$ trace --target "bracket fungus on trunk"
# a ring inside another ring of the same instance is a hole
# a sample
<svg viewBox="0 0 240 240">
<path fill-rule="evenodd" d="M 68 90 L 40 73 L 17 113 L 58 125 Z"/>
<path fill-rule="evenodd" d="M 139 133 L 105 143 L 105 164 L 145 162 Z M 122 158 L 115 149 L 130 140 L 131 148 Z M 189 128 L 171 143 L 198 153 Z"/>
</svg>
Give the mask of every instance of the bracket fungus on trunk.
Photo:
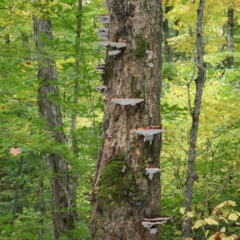
<svg viewBox="0 0 240 240">
<path fill-rule="evenodd" d="M 149 126 L 151 127 L 143 128 L 139 128 L 135 130 L 136 133 L 140 135 L 143 135 L 144 137 L 144 142 L 146 141 L 150 141 L 150 145 L 152 143 L 153 139 L 153 135 L 163 132 L 164 132 L 168 131 L 165 129 L 161 129 L 161 127 L 159 126 Z"/>
<path fill-rule="evenodd" d="M 123 48 L 127 46 L 128 45 L 124 43 L 110 42 L 110 46 L 117 48 Z"/>
<path fill-rule="evenodd" d="M 101 23 L 105 24 L 109 24 L 110 22 L 110 16 L 109 15 L 101 14 L 103 15 L 99 15 L 98 19 Z"/>
<path fill-rule="evenodd" d="M 105 47 L 109 46 L 110 42 L 108 41 L 98 41 L 100 42 L 95 42 L 95 44 L 101 45 Z"/>
<path fill-rule="evenodd" d="M 118 50 L 111 50 L 113 51 L 109 51 L 108 54 L 110 56 L 114 56 L 120 53 L 122 51 Z"/>
<path fill-rule="evenodd" d="M 161 169 L 157 168 L 146 168 L 146 174 L 148 174 L 151 181 L 153 179 L 153 175 L 156 173 L 161 171 Z"/>
<path fill-rule="evenodd" d="M 97 85 L 96 88 L 97 91 L 101 92 L 106 93 L 107 89 L 107 86 L 103 85 Z"/>
<path fill-rule="evenodd" d="M 165 223 L 173 217 L 169 216 L 160 216 L 158 217 L 148 218 L 144 218 L 142 222 L 142 224 L 145 228 L 149 229 L 149 230 L 152 234 L 156 234 L 158 230 L 157 226 Z"/>
<path fill-rule="evenodd" d="M 115 99 L 117 98 L 113 99 L 112 98 L 112 102 L 116 104 L 119 104 L 123 107 L 122 108 L 124 108 L 124 106 L 128 105 L 135 106 L 136 104 L 144 101 L 144 99 Z"/>
</svg>

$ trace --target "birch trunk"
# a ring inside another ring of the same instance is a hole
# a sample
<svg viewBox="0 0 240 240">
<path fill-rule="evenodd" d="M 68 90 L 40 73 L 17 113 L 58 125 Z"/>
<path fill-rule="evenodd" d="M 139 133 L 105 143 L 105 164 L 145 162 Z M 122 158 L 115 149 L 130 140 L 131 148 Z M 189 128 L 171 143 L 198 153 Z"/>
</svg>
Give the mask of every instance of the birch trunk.
<svg viewBox="0 0 240 240">
<path fill-rule="evenodd" d="M 185 213 L 191 211 L 191 207 L 193 187 L 195 181 L 198 177 L 195 170 L 196 148 L 198 129 L 200 112 L 201 108 L 203 89 L 206 77 L 206 69 L 205 64 L 203 60 L 204 51 L 202 35 L 203 30 L 202 25 L 203 15 L 205 3 L 205 0 L 200 0 L 199 7 L 197 11 L 198 17 L 197 16 L 196 37 L 196 52 L 197 54 L 196 61 L 198 72 L 197 78 L 195 80 L 195 84 L 196 88 L 194 106 L 192 113 L 192 124 L 190 132 L 190 140 L 188 156 L 188 170 L 185 191 L 185 200 L 184 198 Z M 183 238 L 184 240 L 189 237 L 191 228 L 190 219 L 184 219 L 183 224 Z"/>
<path fill-rule="evenodd" d="M 145 172 L 146 166 L 154 164 L 159 167 L 159 159 L 161 143 L 161 134 L 155 135 L 151 145 L 149 141 L 144 142 L 143 136 L 137 136 L 134 130 L 140 127 L 146 127 L 150 125 L 160 125 L 161 60 L 161 32 L 162 20 L 161 1 L 157 0 L 148 1 L 144 0 L 108 0 L 108 6 L 110 18 L 110 41 L 118 42 L 127 44 L 126 48 L 122 48 L 120 54 L 108 57 L 103 78 L 104 83 L 108 88 L 105 98 L 105 105 L 103 129 L 103 138 L 102 149 L 97 162 L 97 170 L 93 186 L 92 197 L 92 211 L 90 227 L 91 239 L 103 240 L 152 240 L 159 239 L 158 234 L 152 234 L 141 224 L 144 218 L 159 215 L 160 211 L 160 181 L 159 172 L 154 175 L 153 180 L 149 179 Z M 134 106 L 128 106 L 122 107 L 111 102 L 112 98 L 135 98 L 143 98 L 145 101 Z M 146 50 L 153 51 L 153 57 L 149 60 Z"/>
<path fill-rule="evenodd" d="M 40 34 L 45 34 L 48 40 L 52 40 L 52 29 L 50 20 L 41 20 L 34 16 L 33 18 L 34 22 L 34 30 L 35 44 L 38 51 L 38 77 L 39 81 L 38 98 L 39 111 L 41 116 L 46 122 L 48 130 L 52 131 L 52 135 L 55 142 L 63 144 L 65 143 L 65 137 L 61 127 L 63 127 L 60 107 L 48 98 L 58 95 L 58 87 L 53 84 L 57 82 L 55 63 L 46 44 L 41 43 Z M 51 190 L 51 203 L 53 224 L 54 238 L 59 239 L 68 230 L 74 229 L 74 213 L 69 209 L 72 205 L 72 199 L 68 173 L 68 163 L 62 158 L 60 154 L 48 153 L 46 157 L 48 165 L 52 172 L 52 176 L 50 180 Z"/>
</svg>

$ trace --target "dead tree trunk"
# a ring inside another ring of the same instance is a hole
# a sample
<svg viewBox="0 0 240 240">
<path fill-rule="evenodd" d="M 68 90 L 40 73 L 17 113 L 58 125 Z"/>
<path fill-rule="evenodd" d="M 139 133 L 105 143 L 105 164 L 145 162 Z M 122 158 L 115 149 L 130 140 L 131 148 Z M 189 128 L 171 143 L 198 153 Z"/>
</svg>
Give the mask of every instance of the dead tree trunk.
<svg viewBox="0 0 240 240">
<path fill-rule="evenodd" d="M 38 98 L 39 111 L 41 116 L 46 122 L 47 129 L 52 131 L 54 142 L 64 144 L 65 142 L 65 137 L 62 129 L 63 127 L 60 107 L 48 98 L 53 97 L 58 95 L 58 87 L 53 84 L 57 82 L 55 63 L 49 51 L 47 44 L 42 44 L 40 35 L 41 36 L 45 35 L 48 40 L 52 41 L 52 29 L 50 20 L 41 20 L 34 16 L 33 18 L 34 22 L 34 30 L 35 44 L 38 51 L 38 77 L 39 81 Z M 52 176 L 50 180 L 51 190 L 51 203 L 54 235 L 55 239 L 59 239 L 68 230 L 74 229 L 74 214 L 70 209 L 72 205 L 72 199 L 68 173 L 68 163 L 62 158 L 60 154 L 52 153 L 47 153 L 46 157 L 48 165 L 52 172 Z"/>
<path fill-rule="evenodd" d="M 155 174 L 152 181 L 147 177 L 145 168 L 150 165 L 155 165 L 159 168 L 159 158 L 161 143 L 161 134 L 154 135 L 152 145 L 141 136 L 137 135 L 134 130 L 140 127 L 146 127 L 150 125 L 160 125 L 161 59 L 161 32 L 162 20 L 161 1 L 157 0 L 146 1 L 142 0 L 108 0 L 108 6 L 110 18 L 109 33 L 109 39 L 113 42 L 126 43 L 126 47 L 121 49 L 119 54 L 115 56 L 108 56 L 103 77 L 104 84 L 108 87 L 104 102 L 105 108 L 104 114 L 102 150 L 98 159 L 92 195 L 92 213 L 90 227 L 91 239 L 103 240 L 150 240 L 159 239 L 158 233 L 155 235 L 141 225 L 144 217 L 152 217 L 160 214 L 160 181 L 159 174 Z M 127 105 L 123 108 L 110 100 L 114 98 L 136 98 L 144 99 L 145 101 L 134 106 Z M 152 51 L 153 56 L 146 54 L 147 50 Z"/>
<path fill-rule="evenodd" d="M 205 64 L 203 60 L 204 51 L 202 35 L 203 30 L 202 25 L 203 14 L 204 10 L 205 0 L 200 0 L 199 7 L 197 11 L 198 17 L 197 15 L 196 38 L 196 63 L 198 71 L 197 79 L 196 77 L 195 81 L 196 91 L 195 96 L 194 107 L 192 113 L 192 124 L 190 132 L 190 139 L 188 157 L 188 169 L 186 185 L 185 190 L 185 195 L 184 204 L 186 213 L 191 211 L 192 194 L 193 188 L 194 183 L 198 176 L 195 170 L 196 146 L 198 130 L 200 112 L 201 108 L 203 89 L 206 77 L 206 69 Z M 184 240 L 189 237 L 191 227 L 189 219 L 184 219 L 183 224 L 183 238 Z"/>
<path fill-rule="evenodd" d="M 233 52 L 234 48 L 234 37 L 233 39 L 234 33 L 234 11 L 232 7 L 229 7 L 228 10 L 227 14 L 228 18 L 227 27 L 227 51 L 232 52 Z M 227 67 L 230 68 L 233 66 L 234 62 L 234 57 L 229 55 L 226 60 L 227 62 Z"/>
</svg>

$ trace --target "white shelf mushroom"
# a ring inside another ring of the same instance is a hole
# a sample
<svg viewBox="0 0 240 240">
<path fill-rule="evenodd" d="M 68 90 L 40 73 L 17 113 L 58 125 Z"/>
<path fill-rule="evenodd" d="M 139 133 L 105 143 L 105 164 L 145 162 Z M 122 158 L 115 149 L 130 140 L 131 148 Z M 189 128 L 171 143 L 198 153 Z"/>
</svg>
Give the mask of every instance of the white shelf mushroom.
<svg viewBox="0 0 240 240">
<path fill-rule="evenodd" d="M 150 141 L 150 145 L 152 143 L 153 139 L 153 135 L 163 132 L 165 132 L 168 130 L 164 129 L 155 129 L 151 128 L 153 129 L 139 129 L 135 130 L 136 133 L 140 135 L 143 135 L 144 137 L 144 142 L 146 141 Z"/>
<path fill-rule="evenodd" d="M 108 54 L 110 56 L 114 56 L 120 53 L 122 51 L 118 50 L 111 50 L 113 51 L 109 51 Z"/>
<path fill-rule="evenodd" d="M 150 222 L 159 221 L 166 221 L 171 219 L 173 217 L 171 216 L 159 216 L 161 217 L 150 218 L 152 219 L 146 218 L 142 219 L 145 221 L 152 221 Z"/>
<path fill-rule="evenodd" d="M 158 231 L 158 229 L 156 228 L 150 228 L 149 230 L 151 234 L 156 234 Z"/>
<path fill-rule="evenodd" d="M 96 88 L 97 91 L 106 93 L 107 89 L 107 86 L 103 85 L 97 85 Z"/>
<path fill-rule="evenodd" d="M 99 42 L 95 42 L 95 44 L 101 45 L 106 47 L 109 46 L 109 41 L 101 41 Z"/>
<path fill-rule="evenodd" d="M 156 173 L 161 171 L 161 169 L 157 168 L 146 168 L 146 172 L 149 176 L 150 180 L 154 179 L 153 178 L 153 175 Z"/>
<path fill-rule="evenodd" d="M 127 44 L 123 43 L 110 42 L 110 46 L 118 48 L 123 48 L 127 46 Z"/>
<path fill-rule="evenodd" d="M 109 24 L 110 22 L 110 16 L 108 15 L 100 15 L 98 18 L 99 21 L 104 24 Z"/>
<path fill-rule="evenodd" d="M 112 99 L 112 102 L 116 104 L 119 104 L 123 107 L 127 105 L 135 106 L 136 104 L 144 101 L 144 99 Z"/>
</svg>

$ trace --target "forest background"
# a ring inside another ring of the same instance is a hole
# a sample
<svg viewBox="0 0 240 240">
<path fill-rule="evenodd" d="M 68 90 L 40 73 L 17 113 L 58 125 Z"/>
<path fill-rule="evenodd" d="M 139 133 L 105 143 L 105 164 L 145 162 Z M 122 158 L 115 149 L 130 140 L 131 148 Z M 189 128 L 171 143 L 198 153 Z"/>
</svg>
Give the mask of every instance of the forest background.
<svg viewBox="0 0 240 240">
<path fill-rule="evenodd" d="M 11 1 L 3 0 L 0 4 L 0 168 L 0 239 L 52 239 L 52 223 L 50 207 L 50 188 L 49 183 L 50 173 L 46 163 L 42 159 L 42 153 L 49 152 L 60 153 L 68 159 L 70 173 L 78 176 L 76 229 L 74 233 L 77 239 L 90 239 L 88 229 L 91 208 L 89 202 L 97 157 L 101 148 L 101 139 L 103 107 L 103 94 L 96 91 L 95 86 L 101 83 L 101 75 L 94 68 L 106 58 L 102 47 L 95 44 L 98 40 L 96 28 L 101 26 L 97 19 L 99 15 L 108 11 L 101 5 L 102 1 L 84 1 L 81 16 L 82 25 L 79 52 L 77 47 L 78 43 L 76 36 L 78 10 L 76 0 L 66 0 L 36 3 L 22 0 Z M 181 226 L 183 218 L 191 218 L 192 234 L 195 239 L 213 239 L 217 232 L 222 235 L 222 239 L 236 239 L 240 234 L 239 166 L 240 116 L 239 104 L 240 90 L 240 5 L 237 1 L 217 0 L 210 0 L 206 2 L 203 21 L 205 54 L 204 58 L 207 68 L 207 77 L 204 89 L 198 136 L 196 170 L 199 178 L 195 183 L 193 193 L 192 211 L 184 215 L 183 203 L 187 169 L 187 159 L 191 118 L 190 112 L 194 97 L 194 80 L 196 76 L 195 51 L 195 33 L 198 2 L 181 0 L 171 1 L 164 0 L 163 5 L 164 16 L 163 23 L 163 85 L 161 100 L 162 125 L 169 130 L 163 137 L 163 144 L 161 152 L 161 212 L 165 215 L 173 216 L 172 220 L 161 228 L 160 235 L 162 239 L 181 239 Z M 54 39 L 50 44 L 43 34 L 42 41 L 48 43 L 56 61 L 59 93 L 58 97 L 52 96 L 51 100 L 61 106 L 65 134 L 68 140 L 66 145 L 53 143 L 43 121 L 39 116 L 37 101 L 38 88 L 37 71 L 37 53 L 34 42 L 32 15 L 51 19 Z M 229 23 L 234 25 L 232 36 L 234 44 L 232 49 L 229 44 Z M 14 156 L 10 152 L 11 147 L 20 148 L 22 154 Z M 76 129 L 72 128 L 72 114 L 77 114 Z M 72 138 L 77 140 L 78 153 L 73 151 Z M 232 24 L 229 19 L 229 8 L 234 13 Z M 79 62 L 79 70 L 74 66 L 77 58 Z M 76 93 L 75 84 L 77 79 L 79 85 Z"/>
</svg>

